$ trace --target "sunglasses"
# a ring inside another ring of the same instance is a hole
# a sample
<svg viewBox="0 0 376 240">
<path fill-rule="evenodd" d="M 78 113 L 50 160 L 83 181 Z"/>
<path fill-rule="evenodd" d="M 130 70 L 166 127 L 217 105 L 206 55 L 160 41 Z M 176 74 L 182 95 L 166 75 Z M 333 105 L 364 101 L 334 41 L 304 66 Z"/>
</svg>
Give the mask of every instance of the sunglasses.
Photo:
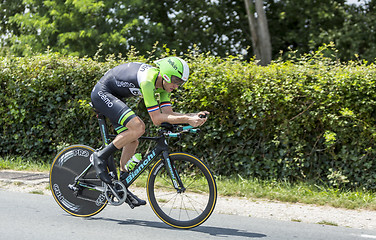
<svg viewBox="0 0 376 240">
<path fill-rule="evenodd" d="M 186 82 L 180 78 L 176 76 L 172 75 L 171 78 L 171 82 L 180 86 L 181 86 Z"/>
</svg>

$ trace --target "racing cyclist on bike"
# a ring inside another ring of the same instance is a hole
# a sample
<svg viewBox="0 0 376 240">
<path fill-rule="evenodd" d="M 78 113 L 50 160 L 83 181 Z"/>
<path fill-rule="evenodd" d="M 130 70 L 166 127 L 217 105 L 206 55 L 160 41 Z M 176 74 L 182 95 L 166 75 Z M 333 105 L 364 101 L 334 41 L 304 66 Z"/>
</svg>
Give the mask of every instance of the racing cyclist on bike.
<svg viewBox="0 0 376 240">
<path fill-rule="evenodd" d="M 108 118 L 109 118 L 114 128 L 118 134 L 112 142 L 100 151 L 93 153 L 92 158 L 96 172 L 100 179 L 109 184 L 111 183 L 111 178 L 108 173 L 106 161 L 116 151 L 122 149 L 120 164 L 120 181 L 126 180 L 128 173 L 125 167 L 129 159 L 134 155 L 139 144 L 138 139 L 145 133 L 145 123 L 120 99 L 136 96 L 142 96 L 150 117 L 154 125 L 159 125 L 164 122 L 172 124 L 188 124 L 194 127 L 200 126 L 206 122 L 206 118 L 200 118 L 200 115 L 206 115 L 210 113 L 206 111 L 185 114 L 174 112 L 170 100 L 170 93 L 186 82 L 189 76 L 189 68 L 186 62 L 182 59 L 178 57 L 168 57 L 155 61 L 157 68 L 147 64 L 134 62 L 126 63 L 118 66 L 106 72 L 93 89 L 91 95 L 91 99 L 94 107 Z M 128 191 L 128 196 L 134 206 L 146 205 L 146 201 L 140 199 L 132 193 Z M 156 98 L 155 94 L 159 94 L 159 103 Z"/>
</svg>

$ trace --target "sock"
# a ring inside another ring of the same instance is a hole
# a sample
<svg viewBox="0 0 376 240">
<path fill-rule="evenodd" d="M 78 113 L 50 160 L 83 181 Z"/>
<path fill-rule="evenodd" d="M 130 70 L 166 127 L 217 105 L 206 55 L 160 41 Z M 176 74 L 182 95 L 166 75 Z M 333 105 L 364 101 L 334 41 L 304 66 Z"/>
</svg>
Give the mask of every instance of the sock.
<svg viewBox="0 0 376 240">
<path fill-rule="evenodd" d="M 103 149 L 98 152 L 98 157 L 104 160 L 107 160 L 111 155 L 112 154 L 118 150 L 112 142 Z"/>
</svg>

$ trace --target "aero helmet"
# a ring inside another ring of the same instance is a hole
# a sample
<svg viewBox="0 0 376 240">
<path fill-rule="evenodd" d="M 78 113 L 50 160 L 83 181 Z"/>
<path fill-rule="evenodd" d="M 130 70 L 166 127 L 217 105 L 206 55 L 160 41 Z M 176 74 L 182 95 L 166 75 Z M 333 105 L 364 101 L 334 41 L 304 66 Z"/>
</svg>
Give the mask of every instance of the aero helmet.
<svg viewBox="0 0 376 240">
<path fill-rule="evenodd" d="M 178 84 L 181 85 L 187 81 L 189 76 L 189 68 L 187 63 L 182 59 L 178 57 L 168 57 L 155 61 L 155 64 L 159 67 L 161 76 L 163 77 L 163 79 L 169 83 L 173 82 Z"/>
</svg>

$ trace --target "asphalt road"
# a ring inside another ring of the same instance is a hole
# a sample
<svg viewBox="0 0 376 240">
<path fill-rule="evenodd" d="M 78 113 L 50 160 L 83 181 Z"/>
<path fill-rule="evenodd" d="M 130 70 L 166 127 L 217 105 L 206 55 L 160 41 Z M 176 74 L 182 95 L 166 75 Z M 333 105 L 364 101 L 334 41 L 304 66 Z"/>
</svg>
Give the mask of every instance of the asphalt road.
<svg viewBox="0 0 376 240">
<path fill-rule="evenodd" d="M 51 240 L 66 239 L 169 239 L 177 240 L 191 239 L 258 239 L 267 240 L 272 239 L 279 240 L 302 239 L 307 240 L 328 239 L 333 240 L 376 239 L 376 231 L 362 230 L 314 224 L 309 224 L 294 222 L 288 222 L 229 215 L 213 214 L 207 222 L 196 228 L 189 230 L 181 230 L 172 228 L 160 221 L 154 214 L 148 205 L 131 210 L 126 204 L 118 207 L 108 206 L 98 215 L 88 218 L 81 218 L 70 216 L 59 207 L 51 196 L 12 192 L 0 191 L 0 239 L 4 240 L 15 239 Z"/>
</svg>

